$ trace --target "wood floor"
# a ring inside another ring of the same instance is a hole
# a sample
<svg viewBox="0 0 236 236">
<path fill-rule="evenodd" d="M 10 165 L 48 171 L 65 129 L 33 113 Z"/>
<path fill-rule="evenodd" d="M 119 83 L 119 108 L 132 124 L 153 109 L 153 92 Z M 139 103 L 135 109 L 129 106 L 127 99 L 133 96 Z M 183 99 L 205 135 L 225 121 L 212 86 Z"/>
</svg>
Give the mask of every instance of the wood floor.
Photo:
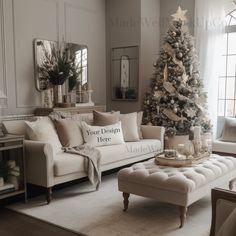
<svg viewBox="0 0 236 236">
<path fill-rule="evenodd" d="M 81 235 L 83 234 L 78 234 L 72 232 L 42 221 L 13 211 L 9 210 L 5 208 L 0 208 L 0 235 L 3 236 L 75 236 Z"/>
</svg>

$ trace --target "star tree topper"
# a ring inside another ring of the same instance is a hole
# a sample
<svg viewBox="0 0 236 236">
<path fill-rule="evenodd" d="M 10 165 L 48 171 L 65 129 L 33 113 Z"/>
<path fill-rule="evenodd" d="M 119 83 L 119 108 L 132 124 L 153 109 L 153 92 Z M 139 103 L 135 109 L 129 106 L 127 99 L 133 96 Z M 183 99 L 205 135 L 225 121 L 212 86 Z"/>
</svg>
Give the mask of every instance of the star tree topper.
<svg viewBox="0 0 236 236">
<path fill-rule="evenodd" d="M 180 6 L 179 6 L 176 13 L 171 15 L 174 19 L 172 19 L 177 21 L 180 20 L 183 22 L 187 22 L 187 19 L 185 15 L 186 15 L 187 11 L 188 10 L 182 10 Z"/>
</svg>

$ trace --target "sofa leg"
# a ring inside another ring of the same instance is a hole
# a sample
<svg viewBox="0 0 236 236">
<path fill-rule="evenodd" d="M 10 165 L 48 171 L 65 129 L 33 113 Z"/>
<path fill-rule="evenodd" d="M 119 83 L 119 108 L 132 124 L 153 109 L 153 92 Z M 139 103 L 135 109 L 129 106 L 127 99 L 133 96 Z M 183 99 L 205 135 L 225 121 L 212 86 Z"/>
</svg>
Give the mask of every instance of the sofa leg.
<svg viewBox="0 0 236 236">
<path fill-rule="evenodd" d="M 187 209 L 188 208 L 184 206 L 180 206 L 180 224 L 179 228 L 182 228 L 183 227 L 186 220 Z"/>
<path fill-rule="evenodd" d="M 52 199 L 52 188 L 50 187 L 48 188 L 46 188 L 46 199 L 48 205 L 51 201 Z"/>
<path fill-rule="evenodd" d="M 129 202 L 128 198 L 129 199 L 130 194 L 128 193 L 123 192 L 123 197 L 124 201 L 123 199 L 124 209 L 123 210 L 124 212 L 127 211 Z"/>
</svg>

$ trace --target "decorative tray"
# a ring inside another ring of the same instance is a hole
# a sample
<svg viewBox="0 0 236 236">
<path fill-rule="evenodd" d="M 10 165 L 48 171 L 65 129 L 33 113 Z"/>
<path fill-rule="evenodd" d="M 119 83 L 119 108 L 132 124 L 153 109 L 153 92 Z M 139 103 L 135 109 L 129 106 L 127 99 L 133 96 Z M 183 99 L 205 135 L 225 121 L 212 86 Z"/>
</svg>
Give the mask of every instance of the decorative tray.
<svg viewBox="0 0 236 236">
<path fill-rule="evenodd" d="M 160 154 L 156 156 L 155 155 L 155 160 L 156 164 L 164 166 L 181 167 L 189 167 L 193 166 L 197 164 L 199 164 L 209 159 L 210 157 L 209 153 L 207 152 L 208 153 L 200 154 L 202 155 L 198 157 L 194 157 L 186 159 L 186 157 L 167 157 L 166 158 L 164 154 Z"/>
</svg>

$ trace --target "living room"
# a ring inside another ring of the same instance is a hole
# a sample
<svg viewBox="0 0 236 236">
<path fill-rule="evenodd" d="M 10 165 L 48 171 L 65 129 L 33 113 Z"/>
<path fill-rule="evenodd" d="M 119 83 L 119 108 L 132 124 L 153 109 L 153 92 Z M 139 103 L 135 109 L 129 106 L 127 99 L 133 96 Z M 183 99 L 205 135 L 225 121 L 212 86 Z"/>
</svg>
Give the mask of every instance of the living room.
<svg viewBox="0 0 236 236">
<path fill-rule="evenodd" d="M 235 236 L 236 202 L 235 183 L 236 177 L 236 43 L 236 0 L 43 0 L 0 0 L 0 172 L 0 235 L 8 236 L 29 235 L 97 235 L 108 236 L 156 235 L 167 236 L 190 235 Z"/>
</svg>

